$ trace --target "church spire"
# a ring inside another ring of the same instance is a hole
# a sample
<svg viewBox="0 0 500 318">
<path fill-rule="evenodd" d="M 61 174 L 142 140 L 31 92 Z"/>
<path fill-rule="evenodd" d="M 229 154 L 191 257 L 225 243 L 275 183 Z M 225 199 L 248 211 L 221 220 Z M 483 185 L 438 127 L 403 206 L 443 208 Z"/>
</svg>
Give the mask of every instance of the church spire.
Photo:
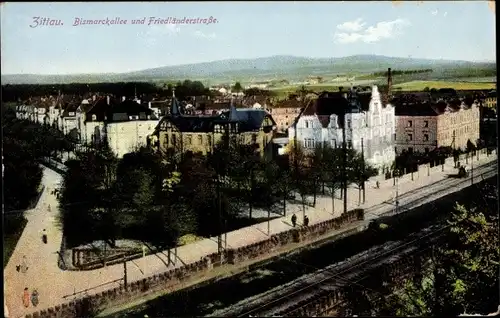
<svg viewBox="0 0 500 318">
<path fill-rule="evenodd" d="M 172 96 L 171 111 L 171 115 L 174 116 L 178 116 L 180 115 L 179 106 L 176 98 L 175 97 L 175 88 L 172 88 Z"/>
</svg>

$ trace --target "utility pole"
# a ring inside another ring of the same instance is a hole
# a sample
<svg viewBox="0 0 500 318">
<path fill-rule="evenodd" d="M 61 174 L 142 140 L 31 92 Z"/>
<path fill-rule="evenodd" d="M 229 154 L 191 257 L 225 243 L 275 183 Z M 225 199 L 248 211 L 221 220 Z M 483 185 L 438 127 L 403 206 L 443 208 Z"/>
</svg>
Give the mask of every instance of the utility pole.
<svg viewBox="0 0 500 318">
<path fill-rule="evenodd" d="M 474 185 L 473 178 L 473 156 L 471 156 L 471 185 Z"/>
<path fill-rule="evenodd" d="M 128 290 L 128 285 L 127 281 L 128 283 L 127 276 L 127 270 L 126 259 L 124 255 L 123 259 L 124 271 L 124 282 L 125 290 Z"/>
<path fill-rule="evenodd" d="M 347 213 L 347 169 L 347 158 L 346 137 L 346 129 L 345 124 L 346 118 L 345 114 L 346 110 L 343 110 L 343 121 L 342 119 L 343 124 L 342 129 L 343 143 L 342 148 L 343 146 L 343 170 L 342 168 L 343 174 L 343 181 L 344 203 L 343 201 L 344 207 L 344 212 L 342 213 Z"/>
<path fill-rule="evenodd" d="M 362 178 L 363 183 L 362 185 L 363 193 L 363 203 L 365 203 L 365 167 L 364 147 L 363 139 L 362 137 L 361 140 L 361 146 L 362 164 Z"/>
<path fill-rule="evenodd" d="M 398 213 L 399 199 L 399 188 L 398 190 L 399 183 L 398 185 L 399 177 L 399 170 L 396 170 L 396 175 L 397 173 L 395 180 L 395 184 L 396 188 L 395 197 L 394 214 L 396 214 Z"/>
</svg>

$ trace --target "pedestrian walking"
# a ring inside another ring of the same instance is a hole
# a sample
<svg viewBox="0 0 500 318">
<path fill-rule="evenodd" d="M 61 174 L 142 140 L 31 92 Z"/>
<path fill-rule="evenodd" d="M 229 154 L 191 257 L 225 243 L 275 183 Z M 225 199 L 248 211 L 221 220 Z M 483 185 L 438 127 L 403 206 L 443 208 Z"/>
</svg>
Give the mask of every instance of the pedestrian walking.
<svg viewBox="0 0 500 318">
<path fill-rule="evenodd" d="M 38 307 L 37 306 L 39 302 L 39 298 L 38 297 L 39 295 L 37 290 L 35 289 L 34 289 L 31 295 L 31 301 L 34 307 Z"/>
<path fill-rule="evenodd" d="M 44 228 L 42 234 L 42 239 L 43 243 L 47 244 L 47 236 L 46 231 Z"/>
<path fill-rule="evenodd" d="M 295 227 L 296 225 L 297 218 L 295 214 L 293 214 L 291 218 L 292 226 Z"/>
<path fill-rule="evenodd" d="M 25 287 L 23 297 L 23 305 L 27 308 L 29 307 L 30 301 L 30 296 L 29 292 L 28 287 Z"/>
<path fill-rule="evenodd" d="M 26 273 L 28 269 L 26 257 L 27 256 L 23 255 L 22 260 L 20 266 L 20 270 L 22 273 Z"/>
<path fill-rule="evenodd" d="M 309 218 L 305 215 L 304 217 L 304 221 L 303 222 L 304 226 L 308 226 L 309 222 Z"/>
<path fill-rule="evenodd" d="M 380 187 L 379 181 L 376 181 L 376 188 L 379 189 Z"/>
</svg>

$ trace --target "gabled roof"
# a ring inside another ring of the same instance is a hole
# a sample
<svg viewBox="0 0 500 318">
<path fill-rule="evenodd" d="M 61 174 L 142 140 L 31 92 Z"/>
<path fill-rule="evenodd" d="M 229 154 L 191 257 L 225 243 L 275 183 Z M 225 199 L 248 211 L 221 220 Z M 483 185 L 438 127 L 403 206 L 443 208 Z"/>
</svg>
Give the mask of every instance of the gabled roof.
<svg viewBox="0 0 500 318">
<path fill-rule="evenodd" d="M 277 125 L 267 111 L 260 109 L 252 109 L 248 108 L 238 109 L 232 107 L 231 111 L 223 114 L 228 117 L 228 121 L 237 121 L 239 125 L 239 131 L 241 132 L 259 130 L 264 120 L 267 117 L 271 119 L 274 125 Z"/>
<path fill-rule="evenodd" d="M 439 114 L 441 107 L 443 111 L 446 106 L 444 102 L 444 109 L 442 104 L 432 104 L 428 102 L 418 102 L 414 103 L 403 103 L 395 105 L 395 115 L 398 116 L 436 116 Z"/>
<path fill-rule="evenodd" d="M 138 116 L 139 120 L 143 120 L 152 119 L 150 120 L 158 119 L 154 115 L 152 110 L 147 107 L 139 104 L 135 101 L 130 100 L 126 100 L 116 105 L 114 105 L 108 108 L 105 117 L 107 122 L 112 122 L 129 121 L 130 116 Z"/>
<path fill-rule="evenodd" d="M 292 108 L 294 109 L 303 107 L 303 102 L 298 100 L 299 99 L 291 98 L 293 99 L 288 99 L 281 101 L 277 102 L 276 104 L 271 107 L 271 109 L 276 108 Z"/>
<path fill-rule="evenodd" d="M 161 123 L 168 121 L 175 125 L 180 132 L 203 132 L 208 133 L 213 131 L 215 125 L 219 123 L 228 122 L 219 115 L 217 116 L 166 116 L 161 119 L 158 127 L 161 127 Z"/>
</svg>

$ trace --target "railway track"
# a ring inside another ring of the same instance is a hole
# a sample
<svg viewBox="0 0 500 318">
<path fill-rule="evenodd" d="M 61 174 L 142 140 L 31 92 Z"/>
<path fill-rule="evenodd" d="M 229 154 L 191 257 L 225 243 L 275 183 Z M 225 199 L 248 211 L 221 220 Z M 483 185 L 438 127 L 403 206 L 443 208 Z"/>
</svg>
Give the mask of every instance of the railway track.
<svg viewBox="0 0 500 318">
<path fill-rule="evenodd" d="M 436 227 L 434 226 L 423 230 L 402 241 L 394 242 L 389 242 L 381 246 L 366 251 L 341 262 L 327 267 L 261 294 L 251 297 L 216 314 L 216 316 L 233 316 L 242 317 L 294 315 L 303 307 L 311 302 L 344 286 L 358 283 L 368 276 L 370 272 L 375 269 L 402 259 L 407 256 L 424 251 L 442 236 L 439 229 L 435 234 Z M 422 203 L 422 195 L 415 190 L 400 196 L 399 213 L 409 210 Z M 423 195 L 423 198 L 429 198 L 470 181 L 470 179 L 458 180 L 454 178 L 440 181 L 445 187 Z M 497 174 L 496 168 L 497 161 L 479 167 L 475 178 L 488 178 Z M 386 202 L 365 210 L 365 214 L 373 215 L 368 220 L 394 213 L 388 212 L 382 212 L 389 202 Z"/>
<path fill-rule="evenodd" d="M 291 282 L 254 297 L 249 301 L 238 304 L 223 312 L 217 312 L 217 316 L 255 317 L 262 316 L 282 316 L 291 314 L 313 300 L 326 294 L 331 293 L 337 288 L 359 282 L 368 277 L 370 272 L 375 269 L 398 260 L 406 256 L 417 252 L 431 245 L 442 236 L 442 228 L 434 225 L 410 236 L 403 241 L 389 242 L 363 252 L 341 262 L 334 264 L 310 274 L 301 277 Z"/>
</svg>

